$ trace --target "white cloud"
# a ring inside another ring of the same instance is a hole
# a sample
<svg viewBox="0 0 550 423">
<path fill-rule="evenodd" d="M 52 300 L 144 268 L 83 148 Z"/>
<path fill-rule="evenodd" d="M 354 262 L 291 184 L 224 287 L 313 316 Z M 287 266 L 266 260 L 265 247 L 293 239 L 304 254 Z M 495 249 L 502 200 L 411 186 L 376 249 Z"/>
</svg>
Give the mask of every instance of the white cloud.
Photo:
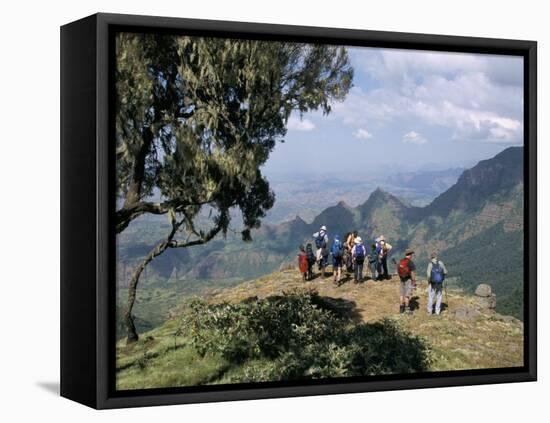
<svg viewBox="0 0 550 423">
<path fill-rule="evenodd" d="M 406 143 L 410 143 L 418 145 L 421 145 L 427 143 L 427 139 L 422 136 L 418 133 L 414 131 L 410 131 L 403 136 L 402 141 L 402 142 Z"/>
<path fill-rule="evenodd" d="M 367 130 L 363 128 L 358 128 L 357 130 L 353 132 L 353 136 L 356 138 L 361 139 L 367 139 L 372 138 L 372 134 Z"/>
<path fill-rule="evenodd" d="M 356 127 L 370 127 L 408 125 L 407 120 L 416 122 L 429 134 L 431 127 L 448 128 L 453 139 L 508 143 L 523 143 L 523 74 L 521 58 L 504 56 L 377 49 L 357 49 L 352 50 L 351 56 L 357 72 L 365 74 L 371 82 L 352 89 L 343 103 L 333 105 L 334 117 L 342 120 L 344 124 Z"/>
<path fill-rule="evenodd" d="M 287 123 L 287 128 L 291 130 L 302 131 L 311 131 L 315 129 L 315 125 L 311 120 L 307 119 L 301 119 L 295 116 L 290 116 Z"/>
<path fill-rule="evenodd" d="M 523 82 L 523 59 L 518 56 L 487 55 L 481 54 L 462 53 L 391 49 L 363 48 L 355 48 L 352 54 L 360 69 L 378 79 L 399 82 L 406 76 L 410 77 L 436 75 L 446 76 L 451 78 L 459 74 L 480 72 L 488 76 L 492 81 L 500 84 L 521 86 Z"/>
</svg>

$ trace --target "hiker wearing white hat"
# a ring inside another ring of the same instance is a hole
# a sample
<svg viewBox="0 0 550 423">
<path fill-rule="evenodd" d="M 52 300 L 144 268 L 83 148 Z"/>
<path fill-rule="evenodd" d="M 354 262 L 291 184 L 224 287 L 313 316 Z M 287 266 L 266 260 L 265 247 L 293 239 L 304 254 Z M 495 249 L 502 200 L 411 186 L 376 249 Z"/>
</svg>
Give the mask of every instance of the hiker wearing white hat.
<svg viewBox="0 0 550 423">
<path fill-rule="evenodd" d="M 361 237 L 357 236 L 354 240 L 354 245 L 351 252 L 352 257 L 354 264 L 354 283 L 362 282 L 362 275 L 363 265 L 366 255 L 366 250 L 363 244 Z"/>
<path fill-rule="evenodd" d="M 379 255 L 378 262 L 378 280 L 382 280 L 391 279 L 388 271 L 387 260 L 389 254 L 392 248 L 392 247 L 385 239 L 383 235 L 380 235 L 378 239 L 377 250 Z"/>
<path fill-rule="evenodd" d="M 358 232 L 356 230 L 346 234 L 344 246 L 345 246 L 345 250 L 344 261 L 346 269 L 347 274 L 353 273 L 354 269 L 354 265 L 352 256 L 351 252 L 354 246 L 354 239 L 358 236 Z"/>
<path fill-rule="evenodd" d="M 325 225 L 323 225 L 318 232 L 314 233 L 313 236 L 317 250 L 316 253 L 316 257 L 319 267 L 320 272 L 321 270 L 322 277 L 325 277 L 325 269 L 328 263 L 328 257 L 329 253 L 328 246 L 329 239 L 327 233 L 327 229 Z"/>
</svg>

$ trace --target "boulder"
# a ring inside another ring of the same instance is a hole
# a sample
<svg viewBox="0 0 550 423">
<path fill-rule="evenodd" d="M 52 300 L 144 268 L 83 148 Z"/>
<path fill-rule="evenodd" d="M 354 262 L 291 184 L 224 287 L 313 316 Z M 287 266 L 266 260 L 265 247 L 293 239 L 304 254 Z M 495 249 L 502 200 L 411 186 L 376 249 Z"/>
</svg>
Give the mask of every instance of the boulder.
<svg viewBox="0 0 550 423">
<path fill-rule="evenodd" d="M 478 285 L 475 291 L 475 295 L 479 297 L 491 297 L 492 295 L 492 289 L 490 285 L 482 283 Z"/>
<path fill-rule="evenodd" d="M 479 305 L 481 307 L 487 309 L 494 310 L 496 307 L 496 295 L 494 294 L 489 295 L 491 296 L 483 297 L 476 297 L 476 301 Z"/>
<path fill-rule="evenodd" d="M 280 273 L 281 272 L 298 269 L 297 268 L 297 265 L 293 262 L 282 262 L 279 268 Z"/>
<path fill-rule="evenodd" d="M 454 315 L 457 320 L 466 321 L 470 321 L 476 318 L 480 313 L 480 312 L 475 309 L 470 307 L 462 306 L 453 311 L 452 314 Z"/>
<path fill-rule="evenodd" d="M 512 316 L 507 315 L 503 315 L 505 316 L 502 316 L 501 320 L 506 323 L 517 323 L 521 322 L 520 320 Z"/>
</svg>

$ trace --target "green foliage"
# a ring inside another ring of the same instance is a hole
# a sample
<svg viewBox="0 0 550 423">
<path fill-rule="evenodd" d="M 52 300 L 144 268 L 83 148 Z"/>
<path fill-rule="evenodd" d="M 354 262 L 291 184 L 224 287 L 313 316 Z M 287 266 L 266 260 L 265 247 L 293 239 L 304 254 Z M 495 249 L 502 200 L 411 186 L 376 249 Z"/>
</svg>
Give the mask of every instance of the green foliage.
<svg viewBox="0 0 550 423">
<path fill-rule="evenodd" d="M 345 48 L 336 46 L 153 34 L 127 33 L 121 32 L 116 35 L 115 95 L 115 126 L 117 193 L 116 232 L 122 233 L 134 219 L 145 214 L 168 215 L 171 228 L 162 240 L 147 255 L 130 280 L 125 318 L 128 328 L 128 342 L 134 342 L 139 338 L 131 318 L 136 290 L 142 270 L 155 258 L 170 248 L 188 247 L 207 243 L 219 234 L 226 236 L 235 211 L 242 219 L 241 236 L 244 241 L 251 241 L 251 230 L 260 226 L 261 220 L 274 203 L 275 197 L 260 168 L 267 160 L 277 141 L 283 141 L 291 111 L 303 112 L 320 109 L 328 115 L 331 102 L 343 100 L 350 88 L 353 75 Z M 210 213 L 206 223 L 198 217 L 206 210 Z M 152 201 L 153 196 L 160 197 L 160 201 Z"/>
<path fill-rule="evenodd" d="M 451 275 L 460 275 L 460 279 L 455 284 L 464 288 L 469 292 L 473 292 L 479 283 L 486 283 L 490 284 L 497 296 L 497 312 L 523 319 L 523 285 L 524 277 L 523 242 L 524 238 L 522 230 L 507 232 L 503 230 L 502 224 L 498 224 L 465 241 L 453 248 L 446 250 L 441 258 L 448 268 Z"/>
<path fill-rule="evenodd" d="M 304 112 L 319 109 L 329 114 L 331 101 L 343 100 L 349 90 L 353 76 L 346 50 L 342 47 L 281 42 L 191 37 L 152 34 L 118 33 L 116 40 L 116 100 L 117 186 L 119 196 L 124 202 L 117 214 L 117 228 L 120 232 L 134 219 L 144 213 L 165 214 L 170 210 L 184 214 L 191 223 L 207 204 L 214 212 L 212 222 L 226 232 L 230 219 L 228 210 L 233 207 L 240 209 L 244 223 L 243 238 L 249 238 L 251 228 L 258 227 L 262 217 L 273 204 L 274 196 L 259 169 L 267 159 L 277 141 L 282 141 L 286 131 L 286 123 L 292 111 Z M 147 198 L 156 193 L 164 200 L 159 204 L 148 203 Z"/>
<path fill-rule="evenodd" d="M 497 297 L 497 304 L 496 311 L 502 314 L 511 315 L 523 321 L 524 315 L 524 297 L 523 286 L 519 286 L 509 292 L 505 292 L 504 294 Z"/>
<path fill-rule="evenodd" d="M 258 381 L 407 373 L 427 370 L 430 361 L 428 349 L 422 340 L 405 332 L 394 322 L 388 319 L 372 324 L 354 324 L 348 318 L 322 306 L 326 303 L 315 293 L 295 291 L 281 296 L 274 296 L 259 300 L 254 298 L 237 304 L 210 305 L 199 299 L 191 301 L 182 323 L 182 332 L 189 338 L 191 346 L 203 356 L 219 355 L 234 366 L 225 378 L 228 382 L 251 382 Z"/>
</svg>

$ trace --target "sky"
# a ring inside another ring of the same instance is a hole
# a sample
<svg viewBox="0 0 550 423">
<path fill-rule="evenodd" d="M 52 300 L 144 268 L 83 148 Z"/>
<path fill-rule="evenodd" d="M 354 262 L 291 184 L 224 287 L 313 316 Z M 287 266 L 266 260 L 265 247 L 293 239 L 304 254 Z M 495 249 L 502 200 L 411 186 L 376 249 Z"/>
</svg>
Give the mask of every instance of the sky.
<svg viewBox="0 0 550 423">
<path fill-rule="evenodd" d="M 320 112 L 310 112 L 301 116 L 296 113 L 289 118 L 285 143 L 278 143 L 263 169 L 265 175 L 336 173 L 347 172 L 354 167 L 358 173 L 372 171 L 410 171 L 474 166 L 480 160 L 490 158 L 509 146 L 523 145 L 523 57 L 373 48 L 349 47 L 348 53 L 355 72 L 353 86 L 343 102 L 332 104 L 332 112 L 326 117 Z"/>
</svg>

